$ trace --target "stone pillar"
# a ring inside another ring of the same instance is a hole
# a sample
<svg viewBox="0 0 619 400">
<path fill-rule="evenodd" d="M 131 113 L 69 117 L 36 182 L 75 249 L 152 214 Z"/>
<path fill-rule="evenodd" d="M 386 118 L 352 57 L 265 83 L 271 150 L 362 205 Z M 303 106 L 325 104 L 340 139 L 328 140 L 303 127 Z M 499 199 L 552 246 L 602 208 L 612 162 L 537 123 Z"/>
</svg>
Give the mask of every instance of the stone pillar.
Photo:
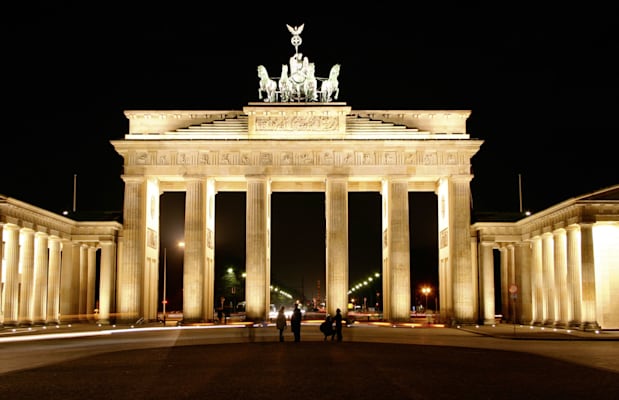
<svg viewBox="0 0 619 400">
<path fill-rule="evenodd" d="M 566 233 L 565 229 L 558 229 L 553 232 L 554 240 L 554 268 L 555 282 L 556 312 L 554 325 L 557 327 L 563 328 L 567 326 L 567 321 L 571 318 L 568 314 L 568 297 L 567 278 Z"/>
<path fill-rule="evenodd" d="M 61 254 L 62 258 L 60 295 L 60 317 L 63 322 L 72 322 L 78 320 L 79 306 L 79 244 L 66 240 L 62 240 L 62 250 Z"/>
<path fill-rule="evenodd" d="M 119 279 L 118 284 L 117 303 L 120 322 L 132 323 L 142 316 L 143 310 L 142 303 L 143 295 L 142 291 L 144 275 L 145 261 L 144 256 L 145 252 L 146 184 L 144 177 L 124 177 L 125 185 L 123 216 L 123 247 L 122 258 L 118 270 Z"/>
<path fill-rule="evenodd" d="M 19 289 L 20 285 L 19 268 L 19 226 L 8 224 L 4 226 L 6 240 L 4 250 L 6 274 L 6 278 L 3 303 L 4 305 L 4 326 L 14 326 L 18 325 L 19 307 Z"/>
<path fill-rule="evenodd" d="M 571 314 L 568 310 L 569 317 L 568 324 L 571 327 L 576 327 L 580 328 L 582 321 L 581 268 L 581 253 L 580 230 L 577 225 L 572 225 L 567 228 L 567 280 L 569 311 L 571 308 Z"/>
<path fill-rule="evenodd" d="M 543 309 L 543 325 L 552 325 L 554 324 L 556 312 L 555 311 L 556 304 L 554 270 L 554 247 L 553 238 L 551 233 L 544 233 L 542 236 L 542 284 L 544 308 Z"/>
<path fill-rule="evenodd" d="M 532 278 L 531 274 L 532 268 L 532 259 L 531 242 L 521 242 L 516 245 L 516 284 L 518 288 L 516 305 L 516 319 L 519 323 L 526 324 L 532 323 Z"/>
<path fill-rule="evenodd" d="M 19 296 L 19 325 L 32 325 L 34 321 L 33 315 L 34 307 L 34 258 L 34 230 L 27 228 L 22 228 L 21 233 L 21 246 L 19 255 L 21 270 L 21 286 Z"/>
<path fill-rule="evenodd" d="M 88 316 L 88 248 L 86 244 L 80 244 L 79 253 L 79 285 L 78 283 L 79 291 L 79 299 L 78 316 L 79 320 L 83 321 L 87 320 Z"/>
<path fill-rule="evenodd" d="M 115 292 L 114 288 L 116 264 L 116 246 L 114 242 L 106 240 L 101 243 L 100 277 L 99 280 L 99 309 L 98 322 L 105 324 L 109 324 L 111 321 L 111 312 L 114 307 Z"/>
<path fill-rule="evenodd" d="M 454 317 L 456 323 L 475 323 L 478 315 L 475 305 L 476 292 L 474 291 L 476 278 L 475 269 L 471 263 L 471 252 L 469 243 L 471 219 L 470 214 L 471 204 L 470 182 L 472 175 L 455 175 L 450 177 L 449 202 L 450 216 L 449 231 L 449 252 L 453 277 L 453 285 Z"/>
<path fill-rule="evenodd" d="M 346 176 L 328 176 L 326 182 L 325 204 L 326 220 L 326 288 L 327 312 L 332 315 L 336 314 L 337 307 L 341 310 L 344 316 L 347 312 L 349 276 L 348 251 L 348 185 Z"/>
<path fill-rule="evenodd" d="M 33 293 L 34 297 L 33 306 L 33 320 L 35 324 L 45 324 L 47 321 L 47 307 L 48 285 L 48 264 L 49 260 L 48 251 L 48 234 L 41 232 L 37 232 L 35 235 L 34 260 L 34 288 Z"/>
<path fill-rule="evenodd" d="M 204 300 L 204 274 L 206 267 L 206 187 L 204 179 L 196 178 L 187 180 L 185 212 L 185 239 L 183 281 L 183 322 L 205 322 Z"/>
<path fill-rule="evenodd" d="M 503 243 L 499 248 L 500 258 L 500 283 L 501 305 L 501 310 L 502 318 L 503 322 L 511 320 L 509 313 L 509 294 L 508 289 L 509 283 L 508 260 L 508 253 L 507 249 Z"/>
<path fill-rule="evenodd" d="M 480 246 L 481 280 L 480 278 L 481 285 L 482 311 L 482 319 L 484 325 L 491 325 L 495 324 L 495 300 L 494 277 L 494 267 L 493 246 L 493 242 L 482 242 Z"/>
<path fill-rule="evenodd" d="M 544 318 L 543 279 L 542 262 L 542 240 L 540 236 L 535 236 L 532 240 L 532 271 L 531 275 L 532 301 L 532 325 L 542 325 Z"/>
<path fill-rule="evenodd" d="M 384 245 L 383 252 L 387 254 L 383 256 L 385 262 L 383 274 L 384 310 L 383 315 L 385 320 L 394 321 L 409 321 L 411 309 L 410 268 L 410 241 L 408 199 L 408 186 L 406 178 L 390 177 L 383 184 L 383 211 L 384 219 L 383 223 L 386 227 L 383 232 L 384 238 Z"/>
<path fill-rule="evenodd" d="M 92 245 L 87 247 L 87 281 L 86 304 L 86 313 L 88 320 L 95 320 L 94 311 L 96 307 L 95 301 L 96 293 L 96 266 L 97 268 L 96 258 L 97 248 Z"/>
<path fill-rule="evenodd" d="M 581 254 L 582 276 L 582 329 L 589 330 L 599 329 L 599 324 L 597 323 L 596 304 L 595 266 L 593 235 L 593 223 L 580 222 L 581 236 Z"/>
<path fill-rule="evenodd" d="M 270 256 L 269 251 L 270 233 L 270 185 L 266 176 L 258 175 L 246 176 L 247 182 L 246 218 L 246 318 L 251 321 L 263 321 L 268 320 L 270 297 Z"/>
<path fill-rule="evenodd" d="M 215 220 L 216 192 L 215 179 L 207 179 L 206 184 L 206 243 L 203 243 L 206 259 L 206 263 L 204 275 L 204 319 L 210 321 L 214 321 L 215 297 L 215 292 L 214 288 L 215 278 Z"/>
<path fill-rule="evenodd" d="M 50 236 L 48 240 L 49 246 L 49 259 L 47 303 L 47 324 L 60 324 L 60 296 L 61 274 L 60 262 L 61 258 L 61 246 L 59 237 L 55 236 Z"/>
</svg>

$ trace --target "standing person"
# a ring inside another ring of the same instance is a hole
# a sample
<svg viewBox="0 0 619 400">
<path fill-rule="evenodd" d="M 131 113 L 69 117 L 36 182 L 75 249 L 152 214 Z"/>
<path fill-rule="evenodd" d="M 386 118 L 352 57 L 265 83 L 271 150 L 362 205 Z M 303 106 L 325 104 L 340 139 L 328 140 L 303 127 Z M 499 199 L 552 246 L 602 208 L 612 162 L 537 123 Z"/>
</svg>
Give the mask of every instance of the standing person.
<svg viewBox="0 0 619 400">
<path fill-rule="evenodd" d="M 302 315 L 297 303 L 294 308 L 293 313 L 291 317 L 291 329 L 294 335 L 294 341 L 296 342 L 300 342 L 301 326 Z"/>
<path fill-rule="evenodd" d="M 342 316 L 341 311 L 339 308 L 336 310 L 336 314 L 334 318 L 335 324 L 335 333 L 337 336 L 337 341 L 340 342 L 342 341 L 342 336 L 343 338 L 342 331 Z"/>
<path fill-rule="evenodd" d="M 287 325 L 287 322 L 286 317 L 284 312 L 286 307 L 282 306 L 281 307 L 278 313 L 276 321 L 276 326 L 279 331 L 279 341 L 282 342 L 284 341 L 284 337 L 283 334 L 285 329 Z"/>
</svg>

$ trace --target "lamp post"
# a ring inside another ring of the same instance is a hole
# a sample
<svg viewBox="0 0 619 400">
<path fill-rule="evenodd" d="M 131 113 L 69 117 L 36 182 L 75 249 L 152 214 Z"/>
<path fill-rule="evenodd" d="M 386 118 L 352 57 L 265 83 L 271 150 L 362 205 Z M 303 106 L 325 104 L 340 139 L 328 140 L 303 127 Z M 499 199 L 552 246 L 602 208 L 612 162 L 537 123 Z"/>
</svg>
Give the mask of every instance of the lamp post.
<svg viewBox="0 0 619 400">
<path fill-rule="evenodd" d="M 427 301 L 428 296 L 431 292 L 431 288 L 426 286 L 424 286 L 421 290 L 422 292 L 425 296 L 425 313 L 427 313 L 427 309 L 428 299 Z"/>
</svg>

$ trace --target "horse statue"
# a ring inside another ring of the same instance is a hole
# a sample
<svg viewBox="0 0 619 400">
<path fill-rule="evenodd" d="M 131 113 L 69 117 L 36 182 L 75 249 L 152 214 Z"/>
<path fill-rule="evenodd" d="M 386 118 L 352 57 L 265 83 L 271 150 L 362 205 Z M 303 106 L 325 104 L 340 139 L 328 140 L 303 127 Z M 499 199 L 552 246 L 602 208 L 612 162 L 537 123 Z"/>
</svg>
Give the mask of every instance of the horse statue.
<svg viewBox="0 0 619 400">
<path fill-rule="evenodd" d="M 270 79 L 267 70 L 262 64 L 257 67 L 258 75 L 260 79 L 259 84 L 258 95 L 259 99 L 263 99 L 263 93 L 267 94 L 264 100 L 266 102 L 277 102 L 277 84 L 274 80 Z"/>
<path fill-rule="evenodd" d="M 306 76 L 305 80 L 303 84 L 303 93 L 304 91 L 306 101 L 318 101 L 318 88 L 317 79 L 315 76 L 315 63 L 309 63 L 307 67 Z"/>
<path fill-rule="evenodd" d="M 340 64 L 335 64 L 331 69 L 328 79 L 323 81 L 320 88 L 321 98 L 321 102 L 330 102 L 333 96 L 333 100 L 337 100 L 339 93 L 339 84 L 338 79 L 340 68 Z"/>
<path fill-rule="evenodd" d="M 288 65 L 283 64 L 280 78 L 278 82 L 278 86 L 280 94 L 280 98 L 282 102 L 286 102 L 291 101 L 293 93 L 292 94 L 293 89 L 293 85 L 288 75 Z"/>
</svg>

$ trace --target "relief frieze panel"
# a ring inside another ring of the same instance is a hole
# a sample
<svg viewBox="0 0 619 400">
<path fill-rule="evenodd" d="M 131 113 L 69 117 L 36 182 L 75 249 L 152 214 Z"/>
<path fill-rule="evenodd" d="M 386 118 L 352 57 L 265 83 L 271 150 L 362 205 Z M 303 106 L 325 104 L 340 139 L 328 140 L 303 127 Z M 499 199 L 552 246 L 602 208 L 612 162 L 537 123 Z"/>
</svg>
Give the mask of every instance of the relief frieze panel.
<svg viewBox="0 0 619 400">
<path fill-rule="evenodd" d="M 256 116 L 255 123 L 256 132 L 265 131 L 335 131 L 339 129 L 339 118 L 336 116 L 296 116 L 292 117 L 288 116 Z"/>
<path fill-rule="evenodd" d="M 182 152 L 161 151 L 154 153 L 143 151 L 136 151 L 133 155 L 134 165 L 228 165 L 338 165 L 346 166 L 365 165 L 450 165 L 467 165 L 470 160 L 456 151 L 442 152 L 410 151 L 403 152 L 398 150 L 378 151 L 333 151 L 329 150 L 315 151 L 220 151 Z"/>
</svg>

